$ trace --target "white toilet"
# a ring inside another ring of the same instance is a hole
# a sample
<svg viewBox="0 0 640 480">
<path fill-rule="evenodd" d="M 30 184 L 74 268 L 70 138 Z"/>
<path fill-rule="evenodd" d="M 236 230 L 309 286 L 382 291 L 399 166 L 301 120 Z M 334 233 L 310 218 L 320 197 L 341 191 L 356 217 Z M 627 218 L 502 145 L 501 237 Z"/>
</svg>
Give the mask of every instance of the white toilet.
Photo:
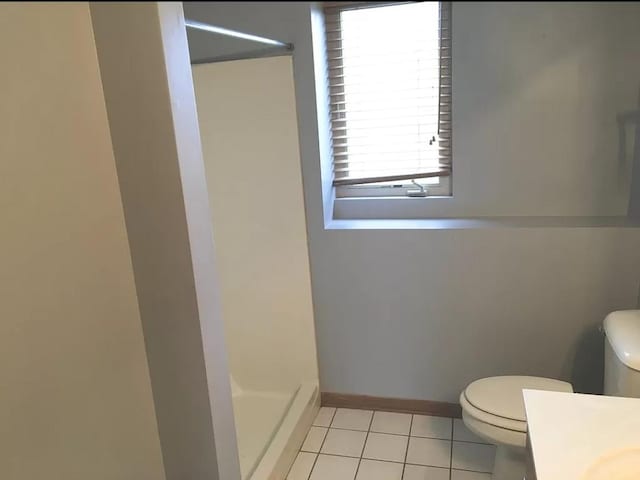
<svg viewBox="0 0 640 480">
<path fill-rule="evenodd" d="M 525 471 L 525 452 L 527 428 L 522 390 L 529 389 L 568 392 L 573 392 L 571 384 L 558 380 L 528 376 L 501 376 L 481 379 L 473 382 L 462 392 L 460 399 L 464 423 L 472 431 L 497 447 L 492 480 L 523 480 Z M 640 397 L 640 310 L 617 311 L 608 315 L 604 321 L 605 341 L 605 374 L 604 391 L 606 395 L 633 397 Z"/>
</svg>

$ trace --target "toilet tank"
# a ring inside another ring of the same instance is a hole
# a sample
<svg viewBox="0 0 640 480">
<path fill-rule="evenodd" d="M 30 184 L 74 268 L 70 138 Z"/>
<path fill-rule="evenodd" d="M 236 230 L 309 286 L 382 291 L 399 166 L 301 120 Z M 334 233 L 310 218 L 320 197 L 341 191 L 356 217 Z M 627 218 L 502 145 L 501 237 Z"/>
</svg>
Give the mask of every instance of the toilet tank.
<svg viewBox="0 0 640 480">
<path fill-rule="evenodd" d="M 634 397 L 640 398 L 640 310 L 613 311 L 604 319 L 605 343 L 605 355 L 604 394 L 613 396 Z"/>
</svg>

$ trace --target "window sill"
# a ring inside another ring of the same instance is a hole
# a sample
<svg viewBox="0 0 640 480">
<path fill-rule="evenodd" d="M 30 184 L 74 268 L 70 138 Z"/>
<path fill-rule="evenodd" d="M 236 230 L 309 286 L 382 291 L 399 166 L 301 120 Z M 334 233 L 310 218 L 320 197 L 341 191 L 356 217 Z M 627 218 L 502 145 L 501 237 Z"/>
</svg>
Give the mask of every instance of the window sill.
<svg viewBox="0 0 640 480">
<path fill-rule="evenodd" d="M 325 225 L 326 230 L 345 230 L 352 229 L 375 230 L 416 230 L 504 228 L 640 228 L 640 217 L 608 215 L 600 216 L 593 215 L 573 216 L 475 216 L 463 217 L 455 214 L 465 209 L 454 196 L 438 197 L 434 196 L 417 198 L 397 197 L 335 198 L 333 202 L 333 217 Z"/>
<path fill-rule="evenodd" d="M 436 217 L 455 217 L 450 213 L 457 203 L 453 196 L 439 196 L 417 197 L 396 196 L 392 197 L 345 197 L 335 198 L 333 202 L 333 220 L 367 219 L 426 219 Z"/>
<path fill-rule="evenodd" d="M 504 216 L 502 217 L 488 217 L 409 219 L 390 219 L 386 220 L 374 219 L 331 220 L 325 227 L 326 230 L 441 230 L 464 229 L 502 228 L 640 228 L 640 219 L 634 219 L 624 216 L 532 216 L 510 217 Z"/>
</svg>

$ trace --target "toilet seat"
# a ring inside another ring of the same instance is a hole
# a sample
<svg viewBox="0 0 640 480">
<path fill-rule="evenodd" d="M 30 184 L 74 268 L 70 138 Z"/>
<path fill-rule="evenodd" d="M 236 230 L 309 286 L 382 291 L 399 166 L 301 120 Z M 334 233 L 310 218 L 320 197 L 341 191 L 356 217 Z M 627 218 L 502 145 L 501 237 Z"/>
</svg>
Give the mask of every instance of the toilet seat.
<svg viewBox="0 0 640 480">
<path fill-rule="evenodd" d="M 463 422 L 472 432 L 496 446 L 496 455 L 491 479 L 497 480 L 511 480 L 522 479 L 525 474 L 525 450 L 527 435 L 526 415 L 522 390 L 527 389 L 566 392 L 574 392 L 571 384 L 562 381 L 539 377 L 525 376 L 500 376 L 481 379 L 470 384 L 460 395 Z"/>
<path fill-rule="evenodd" d="M 490 426 L 522 433 L 527 432 L 527 427 L 522 389 L 528 389 L 567 392 L 573 392 L 571 384 L 563 381 L 539 377 L 527 376 L 501 376 L 481 379 L 470 384 L 462 393 L 460 397 L 460 402 L 465 415 Z"/>
<path fill-rule="evenodd" d="M 483 423 L 491 425 L 499 428 L 511 430 L 517 432 L 526 433 L 527 429 L 526 421 L 521 421 L 507 418 L 492 414 L 477 408 L 470 403 L 463 392 L 460 397 L 460 403 L 465 413 Z"/>
</svg>

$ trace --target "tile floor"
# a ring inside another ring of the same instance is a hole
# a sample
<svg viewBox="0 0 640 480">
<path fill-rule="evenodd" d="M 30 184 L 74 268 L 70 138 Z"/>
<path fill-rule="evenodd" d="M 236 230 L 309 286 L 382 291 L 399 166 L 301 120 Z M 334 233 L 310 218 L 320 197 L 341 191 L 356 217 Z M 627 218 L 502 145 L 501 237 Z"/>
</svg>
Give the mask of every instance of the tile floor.
<svg viewBox="0 0 640 480">
<path fill-rule="evenodd" d="M 465 428 L 461 420 L 448 418 L 364 410 L 322 407 L 315 420 L 288 475 L 286 480 L 490 480 L 495 452 L 495 447 L 486 443 Z"/>
</svg>

